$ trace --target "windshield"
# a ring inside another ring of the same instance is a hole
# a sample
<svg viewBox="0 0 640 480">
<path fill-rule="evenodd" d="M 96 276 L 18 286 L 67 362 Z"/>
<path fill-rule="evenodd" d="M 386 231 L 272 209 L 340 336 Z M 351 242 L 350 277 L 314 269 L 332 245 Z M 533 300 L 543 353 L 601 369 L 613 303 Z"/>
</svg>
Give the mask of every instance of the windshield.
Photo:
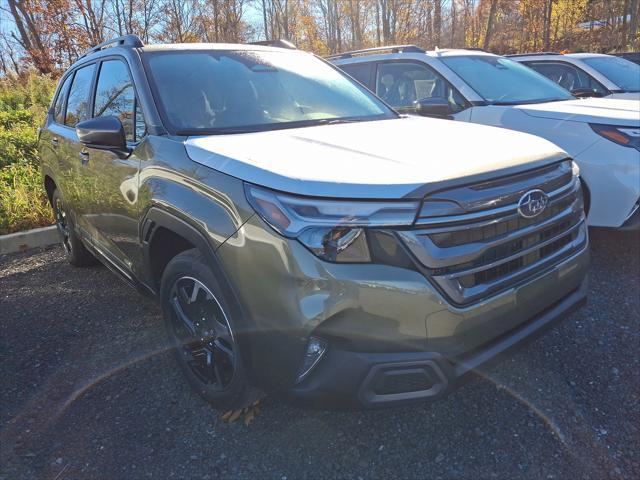
<svg viewBox="0 0 640 480">
<path fill-rule="evenodd" d="M 583 58 L 582 61 L 616 84 L 619 88 L 626 92 L 636 92 L 640 91 L 640 66 L 634 63 L 622 58 L 611 56 L 596 57 Z"/>
<path fill-rule="evenodd" d="M 336 69 L 311 55 L 300 52 L 246 51 L 193 51 L 149 52 L 145 57 L 157 101 L 160 105 L 165 122 L 178 134 L 192 135 L 212 133 L 238 133 L 351 121 L 358 121 L 395 118 L 396 114 L 367 90 Z"/>
<path fill-rule="evenodd" d="M 549 101 L 566 100 L 574 98 L 571 94 L 550 80 L 531 69 L 517 62 L 497 56 L 471 55 L 473 56 L 458 56 L 442 57 L 441 60 L 481 96 L 487 101 L 493 104 L 515 104 L 540 103 Z"/>
</svg>

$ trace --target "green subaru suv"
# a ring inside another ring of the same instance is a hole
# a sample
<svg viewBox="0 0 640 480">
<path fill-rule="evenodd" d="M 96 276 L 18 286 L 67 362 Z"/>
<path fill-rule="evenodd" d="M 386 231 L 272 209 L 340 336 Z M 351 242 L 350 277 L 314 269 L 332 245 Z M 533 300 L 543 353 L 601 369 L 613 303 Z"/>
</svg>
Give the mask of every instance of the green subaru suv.
<svg viewBox="0 0 640 480">
<path fill-rule="evenodd" d="M 68 259 L 76 267 L 100 261 L 132 285 L 160 302 L 172 350 L 193 388 L 218 408 L 239 408 L 252 402 L 261 391 L 318 407 L 380 407 L 441 398 L 469 372 L 549 326 L 585 302 L 588 241 L 577 169 L 565 152 L 546 140 L 515 131 L 438 119 L 402 117 L 357 82 L 321 58 L 286 46 L 212 44 L 144 45 L 136 36 L 124 36 L 91 49 L 63 75 L 39 138 L 44 182 Z"/>
</svg>

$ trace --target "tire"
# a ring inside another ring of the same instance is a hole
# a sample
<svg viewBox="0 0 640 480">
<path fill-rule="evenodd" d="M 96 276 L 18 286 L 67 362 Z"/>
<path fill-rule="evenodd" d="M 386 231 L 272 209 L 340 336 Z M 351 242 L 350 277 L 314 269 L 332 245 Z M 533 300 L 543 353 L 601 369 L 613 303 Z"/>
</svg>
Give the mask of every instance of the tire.
<svg viewBox="0 0 640 480">
<path fill-rule="evenodd" d="M 165 325 L 177 361 L 194 390 L 217 409 L 226 410 L 235 410 L 249 406 L 259 398 L 259 391 L 248 382 L 238 342 L 238 324 L 233 312 L 237 312 L 233 299 L 227 298 L 219 282 L 203 256 L 196 248 L 177 254 L 167 265 L 161 279 L 160 297 Z"/>
<path fill-rule="evenodd" d="M 63 201 L 58 189 L 53 191 L 52 200 L 52 206 L 60 239 L 68 261 L 72 265 L 78 267 L 82 267 L 94 265 L 98 263 L 96 258 L 90 253 L 76 234 L 72 217 L 66 209 Z"/>
</svg>

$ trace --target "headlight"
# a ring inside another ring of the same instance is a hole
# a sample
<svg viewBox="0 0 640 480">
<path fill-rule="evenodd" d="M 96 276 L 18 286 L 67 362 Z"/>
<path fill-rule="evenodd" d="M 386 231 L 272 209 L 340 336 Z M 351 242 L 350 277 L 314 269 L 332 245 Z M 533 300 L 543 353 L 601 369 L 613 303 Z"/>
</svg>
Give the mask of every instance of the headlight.
<svg viewBox="0 0 640 480">
<path fill-rule="evenodd" d="M 600 135 L 620 145 L 628 147 L 634 148 L 640 151 L 640 127 L 620 127 L 608 125 L 594 124 L 590 124 L 591 128 Z"/>
<path fill-rule="evenodd" d="M 277 192 L 246 184 L 245 189 L 248 200 L 257 213 L 273 228 L 283 236 L 297 239 L 318 257 L 330 262 L 370 262 L 370 256 L 365 227 L 380 227 L 409 226 L 414 222 L 420 201 L 400 201 L 332 200 L 296 196 Z"/>
</svg>

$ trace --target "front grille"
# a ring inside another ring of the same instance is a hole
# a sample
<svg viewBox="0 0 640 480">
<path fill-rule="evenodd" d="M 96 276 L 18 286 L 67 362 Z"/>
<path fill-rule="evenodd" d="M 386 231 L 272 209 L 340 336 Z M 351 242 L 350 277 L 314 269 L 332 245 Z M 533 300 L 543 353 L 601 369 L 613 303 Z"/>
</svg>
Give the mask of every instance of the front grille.
<svg viewBox="0 0 640 480">
<path fill-rule="evenodd" d="M 399 232 L 400 237 L 422 265 L 430 279 L 456 304 L 467 304 L 481 300 L 531 277 L 559 263 L 586 245 L 586 233 L 579 180 L 571 174 L 571 163 L 566 161 L 554 165 L 478 185 L 466 186 L 437 193 L 438 202 L 454 203 L 462 213 L 445 217 L 419 217 L 415 229 Z M 524 218 L 517 212 L 518 201 L 528 190 L 541 189 L 549 196 L 549 204 L 541 214 L 533 218 Z"/>
<path fill-rule="evenodd" d="M 560 200 L 546 208 L 538 217 L 532 218 L 527 218 L 519 216 L 513 218 L 498 220 L 494 222 L 475 229 L 467 229 L 451 232 L 438 233 L 431 235 L 431 239 L 438 247 L 447 248 L 473 242 L 491 240 L 497 237 L 515 232 L 527 227 L 541 222 L 545 220 L 556 216 L 562 211 L 569 207 L 575 199 L 570 196 Z"/>
<path fill-rule="evenodd" d="M 573 231 L 536 250 L 494 267 L 482 270 L 478 272 L 462 276 L 458 280 L 461 286 L 465 288 L 470 288 L 480 284 L 490 283 L 515 272 L 523 268 L 534 264 L 540 260 L 544 259 L 569 244 L 577 235 L 577 230 Z"/>
</svg>

